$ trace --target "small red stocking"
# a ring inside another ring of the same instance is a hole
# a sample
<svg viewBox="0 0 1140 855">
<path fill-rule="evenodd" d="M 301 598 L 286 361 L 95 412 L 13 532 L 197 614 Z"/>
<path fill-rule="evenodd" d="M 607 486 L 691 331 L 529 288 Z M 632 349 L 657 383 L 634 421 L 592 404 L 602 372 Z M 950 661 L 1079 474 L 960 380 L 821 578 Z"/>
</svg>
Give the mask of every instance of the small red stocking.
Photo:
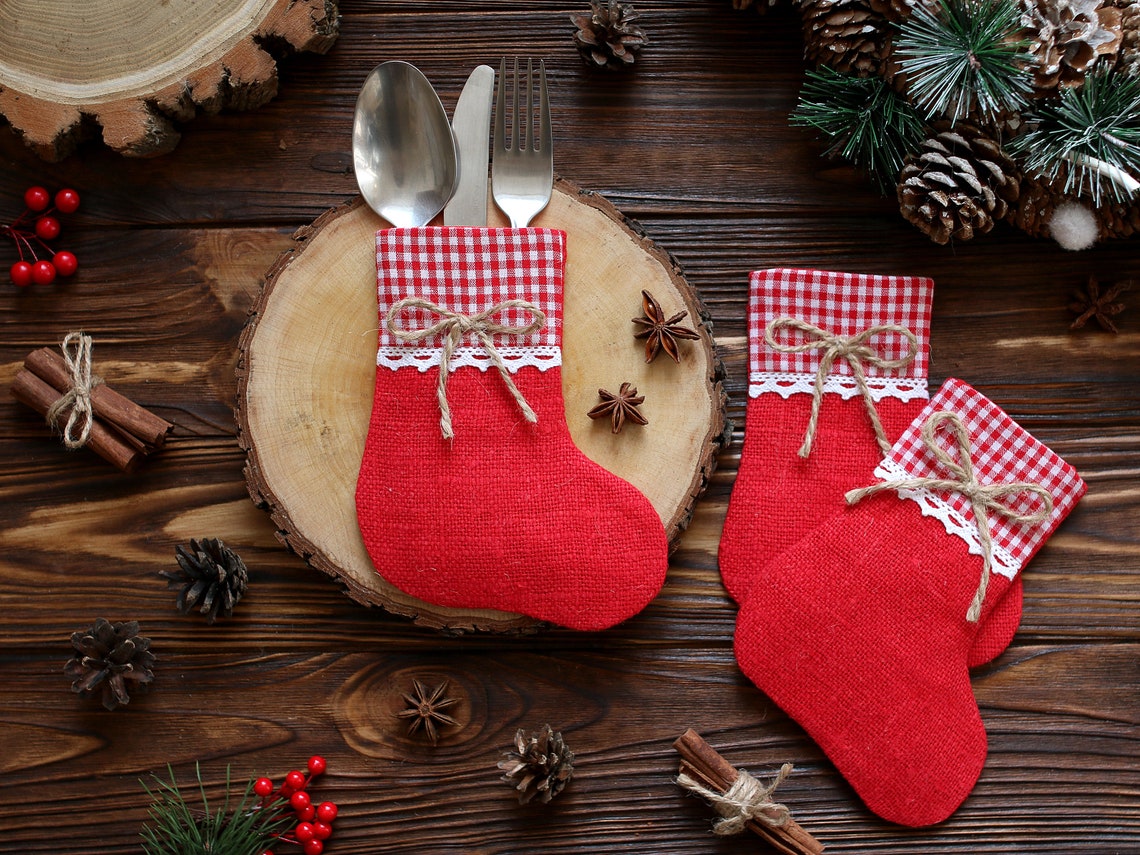
<svg viewBox="0 0 1140 855">
<path fill-rule="evenodd" d="M 872 810 L 889 821 L 917 826 L 941 822 L 969 795 L 985 762 L 987 738 L 970 685 L 967 659 L 977 631 L 1016 576 L 1074 506 L 1086 488 L 1075 471 L 973 388 L 949 379 L 876 469 L 869 489 L 851 491 L 851 505 L 776 558 L 753 583 L 738 619 L 735 648 L 742 671 L 811 735 Z"/>
<path fill-rule="evenodd" d="M 883 455 L 926 404 L 930 322 L 933 282 L 927 278 L 854 274 L 802 269 L 774 269 L 753 272 L 750 281 L 749 323 L 749 390 L 744 445 L 719 548 L 719 566 L 726 589 L 738 602 L 743 602 L 754 579 L 763 573 L 765 564 L 842 509 L 845 492 L 867 483 Z M 979 634 L 970 664 L 982 664 L 1002 652 L 1015 634 L 1021 615 L 1021 588 L 1019 582 Z"/>
<path fill-rule="evenodd" d="M 668 565 L 666 536 L 658 513 L 638 490 L 585 457 L 573 443 L 566 424 L 561 381 L 562 290 L 565 253 L 565 233 L 547 229 L 424 228 L 383 230 L 376 235 L 380 334 L 374 405 L 357 487 L 358 520 L 366 547 L 379 574 L 409 595 L 446 607 L 504 609 L 583 631 L 607 628 L 639 612 L 660 590 Z"/>
</svg>

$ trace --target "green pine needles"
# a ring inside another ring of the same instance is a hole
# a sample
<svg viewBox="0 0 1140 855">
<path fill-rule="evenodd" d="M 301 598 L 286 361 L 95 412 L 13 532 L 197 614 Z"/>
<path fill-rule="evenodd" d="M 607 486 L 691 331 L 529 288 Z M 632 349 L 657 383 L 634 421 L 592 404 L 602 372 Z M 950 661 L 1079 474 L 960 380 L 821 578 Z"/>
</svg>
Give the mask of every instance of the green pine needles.
<svg viewBox="0 0 1140 855">
<path fill-rule="evenodd" d="M 1105 70 L 1088 75 L 1080 88 L 1063 88 L 1056 102 L 1042 103 L 1030 118 L 1030 130 L 1008 143 L 1009 150 L 1024 159 L 1024 167 L 1045 177 L 1051 182 L 1063 182 L 1063 192 L 1089 197 L 1098 206 L 1106 196 L 1124 203 L 1140 192 L 1140 77 Z"/>
<path fill-rule="evenodd" d="M 221 805 L 212 809 L 196 763 L 197 790 L 201 801 L 192 807 L 187 803 L 176 782 L 172 769 L 168 766 L 170 782 L 155 777 L 158 793 L 142 784 L 153 803 L 149 810 L 151 823 L 144 826 L 141 832 L 143 851 L 148 855 L 197 855 L 207 853 L 222 855 L 257 855 L 275 843 L 279 834 L 290 827 L 292 816 L 283 811 L 261 806 L 261 800 L 252 793 L 253 781 L 248 782 L 241 800 L 231 809 L 229 766 L 226 771 L 226 794 Z"/>
<path fill-rule="evenodd" d="M 914 107 L 881 78 L 863 78 L 841 73 L 825 66 L 815 70 L 809 70 L 797 106 L 790 118 L 791 125 L 816 128 L 829 142 L 825 155 L 843 158 L 867 173 L 884 193 L 893 193 L 899 173 L 908 154 L 916 150 L 924 135 L 923 122 Z"/>
<path fill-rule="evenodd" d="M 1029 57 L 1025 50 L 1027 43 L 1016 35 L 1020 27 L 1020 12 L 1015 0 L 942 0 L 936 12 L 923 3 L 916 4 L 912 13 L 903 24 L 894 49 L 906 78 L 908 89 L 915 104 L 931 118 L 946 116 L 953 123 L 976 112 L 984 119 L 993 120 L 1003 111 L 1019 111 L 1027 104 L 1032 88 L 1031 76 L 1025 67 Z"/>
</svg>

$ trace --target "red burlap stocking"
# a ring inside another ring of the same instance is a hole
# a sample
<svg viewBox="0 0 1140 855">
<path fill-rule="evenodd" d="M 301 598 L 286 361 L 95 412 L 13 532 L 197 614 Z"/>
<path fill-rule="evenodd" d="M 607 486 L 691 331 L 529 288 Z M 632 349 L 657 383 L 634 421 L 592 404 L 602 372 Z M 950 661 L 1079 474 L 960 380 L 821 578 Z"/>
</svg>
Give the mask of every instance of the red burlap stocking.
<svg viewBox="0 0 1140 855">
<path fill-rule="evenodd" d="M 927 278 L 854 274 L 798 269 L 777 269 L 752 272 L 750 284 L 749 319 L 750 369 L 744 445 L 720 544 L 719 563 L 726 590 L 739 602 L 743 602 L 754 579 L 764 572 L 764 565 L 842 509 L 844 493 L 868 482 L 876 465 L 927 402 L 928 339 L 933 282 Z M 985 663 L 1008 647 L 1021 616 L 1021 587 L 1019 582 L 980 632 L 970 664 Z"/>
<path fill-rule="evenodd" d="M 967 384 L 952 379 L 943 386 L 875 470 L 871 489 L 852 491 L 848 510 L 835 515 L 769 564 L 753 583 L 738 619 L 735 648 L 742 672 L 812 735 L 872 811 L 893 822 L 919 827 L 945 820 L 971 792 L 985 762 L 987 739 L 970 684 L 967 659 L 980 622 L 984 623 L 1017 574 L 1071 510 L 1086 488 L 1075 470 Z"/>
<path fill-rule="evenodd" d="M 668 564 L 666 535 L 658 514 L 638 490 L 586 458 L 573 444 L 566 425 L 561 383 L 562 288 L 565 253 L 565 233 L 546 229 L 423 228 L 383 230 L 377 236 L 380 338 L 373 410 L 357 487 L 357 520 L 376 570 L 392 584 L 415 597 L 446 607 L 503 609 L 576 629 L 597 631 L 638 613 L 660 590 Z"/>
</svg>

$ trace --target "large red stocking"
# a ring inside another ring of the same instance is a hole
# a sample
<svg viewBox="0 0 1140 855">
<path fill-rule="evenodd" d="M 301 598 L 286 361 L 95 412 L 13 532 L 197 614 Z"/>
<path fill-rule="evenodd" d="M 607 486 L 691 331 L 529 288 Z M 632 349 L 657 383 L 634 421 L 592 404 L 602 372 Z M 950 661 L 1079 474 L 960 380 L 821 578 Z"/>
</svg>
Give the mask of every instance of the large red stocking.
<svg viewBox="0 0 1140 855">
<path fill-rule="evenodd" d="M 410 595 L 444 607 L 503 609 L 583 631 L 607 628 L 639 612 L 660 590 L 667 568 L 667 540 L 658 513 L 637 489 L 591 461 L 573 445 L 565 420 L 561 372 L 562 297 L 565 233 L 547 229 L 424 228 L 383 230 L 376 235 L 380 332 L 374 403 L 357 489 L 358 521 L 369 555 L 381 576 Z"/>
</svg>

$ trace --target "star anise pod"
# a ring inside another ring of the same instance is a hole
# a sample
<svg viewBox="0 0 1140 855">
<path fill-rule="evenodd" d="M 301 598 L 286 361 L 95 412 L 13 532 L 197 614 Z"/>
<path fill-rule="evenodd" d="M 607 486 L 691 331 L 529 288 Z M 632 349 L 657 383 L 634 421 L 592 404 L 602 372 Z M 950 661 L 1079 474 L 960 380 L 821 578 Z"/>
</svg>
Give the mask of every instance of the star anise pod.
<svg viewBox="0 0 1140 855">
<path fill-rule="evenodd" d="M 644 317 L 631 319 L 641 329 L 633 334 L 635 338 L 646 338 L 646 362 L 652 362 L 662 349 L 676 362 L 681 362 L 677 339 L 697 340 L 701 337 L 697 332 L 678 324 L 688 315 L 687 311 L 681 311 L 667 318 L 660 305 L 648 291 L 642 290 Z"/>
<path fill-rule="evenodd" d="M 611 420 L 611 429 L 613 434 L 619 434 L 627 420 L 640 425 L 647 425 L 648 421 L 636 408 L 645 401 L 644 396 L 637 395 L 637 389 L 627 382 L 623 382 L 616 395 L 604 389 L 598 389 L 601 402 L 588 412 L 589 419 L 600 419 L 608 416 Z"/>
<path fill-rule="evenodd" d="M 458 698 L 445 697 L 448 684 L 446 680 L 430 692 L 419 680 L 413 679 L 413 694 L 402 694 L 408 708 L 397 713 L 397 717 L 409 719 L 407 734 L 413 735 L 422 728 L 433 745 L 437 743 L 439 738 L 439 726 L 458 726 L 458 720 L 442 711 L 460 702 Z"/>
<path fill-rule="evenodd" d="M 1112 318 L 1126 309 L 1124 303 L 1116 300 L 1127 289 L 1127 285 L 1120 283 L 1109 285 L 1102 293 L 1100 285 L 1095 277 L 1090 275 L 1088 283 L 1085 287 L 1074 292 L 1074 299 L 1068 308 L 1078 316 L 1070 325 L 1070 329 L 1080 329 L 1091 319 L 1095 320 L 1100 327 L 1113 333 L 1119 332 Z"/>
</svg>

